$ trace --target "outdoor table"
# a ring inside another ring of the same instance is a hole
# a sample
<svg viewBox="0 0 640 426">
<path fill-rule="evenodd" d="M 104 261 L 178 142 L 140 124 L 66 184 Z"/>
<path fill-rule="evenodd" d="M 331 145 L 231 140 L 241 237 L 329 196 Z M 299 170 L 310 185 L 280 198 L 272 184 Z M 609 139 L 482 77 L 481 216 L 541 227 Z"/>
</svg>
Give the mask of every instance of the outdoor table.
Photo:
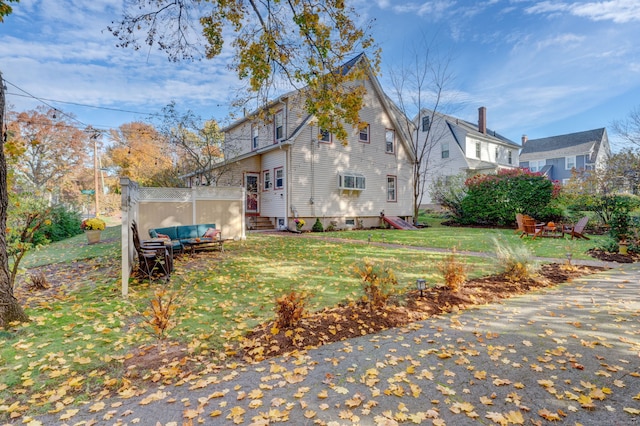
<svg viewBox="0 0 640 426">
<path fill-rule="evenodd" d="M 564 236 L 563 226 L 560 224 L 555 224 L 554 226 L 550 226 L 546 225 L 542 226 L 542 230 L 540 234 L 540 237 L 554 238 L 563 238 Z"/>
<path fill-rule="evenodd" d="M 189 239 L 182 242 L 185 249 L 185 251 L 189 251 L 192 256 L 196 251 L 207 248 L 218 248 L 222 252 L 224 252 L 223 244 L 223 240 L 219 238 L 216 239 L 207 237 L 201 237 L 199 238 Z"/>
</svg>

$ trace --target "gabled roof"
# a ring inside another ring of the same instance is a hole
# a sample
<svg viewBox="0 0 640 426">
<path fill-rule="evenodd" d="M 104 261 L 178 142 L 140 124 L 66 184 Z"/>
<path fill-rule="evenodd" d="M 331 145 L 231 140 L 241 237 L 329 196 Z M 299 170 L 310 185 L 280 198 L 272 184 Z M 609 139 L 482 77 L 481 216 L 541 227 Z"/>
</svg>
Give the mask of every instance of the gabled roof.
<svg viewBox="0 0 640 426">
<path fill-rule="evenodd" d="M 473 123 L 442 113 L 436 112 L 437 116 L 444 120 L 456 141 L 464 151 L 464 147 L 462 141 L 468 134 L 478 138 L 487 140 L 494 143 L 512 148 L 520 148 L 520 145 L 491 129 L 487 128 L 485 134 L 479 131 L 477 123 Z M 423 109 L 423 115 L 425 110 L 431 113 L 431 111 L 427 109 Z M 417 116 L 413 121 L 419 120 Z"/>
<path fill-rule="evenodd" d="M 377 78 L 369 65 L 367 57 L 363 52 L 356 56 L 342 65 L 335 71 L 345 75 L 359 64 L 366 67 L 366 73 L 383 108 L 388 115 L 399 135 L 399 139 L 406 149 L 410 159 L 415 162 L 415 156 L 410 144 L 411 139 L 401 121 L 404 115 L 398 111 L 394 104 L 384 92 Z M 313 117 L 311 115 L 307 115 L 293 132 L 284 140 L 277 144 L 269 145 L 260 149 L 234 157 L 231 161 L 235 161 L 272 150 L 277 149 L 284 144 L 291 144 L 306 125 L 310 122 Z M 280 96 L 266 106 L 236 121 L 223 129 L 221 131 L 226 132 L 246 121 L 254 118 L 263 110 L 277 104 L 290 97 L 306 89 L 301 89 L 292 91 Z"/>
<path fill-rule="evenodd" d="M 591 130 L 561 135 L 537 139 L 528 140 L 523 146 L 520 156 L 520 161 L 524 162 L 532 160 L 538 160 L 580 155 L 589 155 L 589 161 L 594 162 L 603 142 L 607 139 L 605 127 Z"/>
</svg>

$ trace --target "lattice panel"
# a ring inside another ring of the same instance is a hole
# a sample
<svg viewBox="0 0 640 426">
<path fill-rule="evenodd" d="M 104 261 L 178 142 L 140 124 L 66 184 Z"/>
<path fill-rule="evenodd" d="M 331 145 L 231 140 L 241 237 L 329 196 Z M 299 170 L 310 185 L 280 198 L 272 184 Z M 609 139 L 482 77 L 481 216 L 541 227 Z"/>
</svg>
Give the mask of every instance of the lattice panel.
<svg viewBox="0 0 640 426">
<path fill-rule="evenodd" d="M 154 188 L 140 187 L 138 199 L 140 201 L 159 200 L 163 200 L 183 202 L 191 201 L 191 190 L 187 188 Z"/>
</svg>

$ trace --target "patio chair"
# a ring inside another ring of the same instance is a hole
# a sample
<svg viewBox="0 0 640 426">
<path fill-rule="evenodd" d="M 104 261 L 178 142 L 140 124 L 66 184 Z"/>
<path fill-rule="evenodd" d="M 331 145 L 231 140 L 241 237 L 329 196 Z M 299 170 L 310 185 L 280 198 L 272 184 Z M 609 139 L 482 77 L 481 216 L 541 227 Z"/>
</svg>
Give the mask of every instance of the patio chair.
<svg viewBox="0 0 640 426">
<path fill-rule="evenodd" d="M 170 248 L 161 242 L 142 242 L 139 237 L 137 226 L 134 221 L 131 226 L 133 243 L 138 257 L 139 268 L 148 278 L 150 282 L 157 270 L 160 274 L 168 279 L 173 268 L 173 257 Z"/>
<path fill-rule="evenodd" d="M 563 226 L 563 233 L 571 235 L 571 239 L 575 238 L 573 237 L 589 240 L 589 238 L 584 235 L 584 230 L 588 222 L 588 217 L 586 216 L 580 219 L 575 225 L 567 225 Z"/>
<path fill-rule="evenodd" d="M 519 212 L 516 216 L 517 230 L 516 228 L 515 233 L 520 233 L 521 238 L 525 233 L 524 228 L 524 215 L 520 213 Z"/>
<path fill-rule="evenodd" d="M 536 223 L 535 219 L 525 215 L 523 218 L 523 234 L 519 237 L 527 236 L 531 236 L 533 240 L 537 237 L 542 235 L 543 228 L 544 224 L 542 223 Z"/>
</svg>

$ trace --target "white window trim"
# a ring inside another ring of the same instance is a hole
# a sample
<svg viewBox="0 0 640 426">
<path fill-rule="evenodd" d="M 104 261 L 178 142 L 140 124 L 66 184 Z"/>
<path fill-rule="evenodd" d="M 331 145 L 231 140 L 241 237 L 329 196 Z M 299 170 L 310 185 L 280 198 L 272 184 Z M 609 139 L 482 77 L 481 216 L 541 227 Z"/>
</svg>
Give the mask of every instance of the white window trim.
<svg viewBox="0 0 640 426">
<path fill-rule="evenodd" d="M 278 168 L 274 168 L 274 189 L 279 190 L 284 188 L 284 168 L 282 167 L 276 167 Z M 278 178 L 278 172 L 282 173 L 280 178 Z M 280 180 L 282 185 L 278 185 L 278 180 Z"/>
<path fill-rule="evenodd" d="M 449 158 L 450 156 L 449 142 L 447 141 L 441 143 L 441 158 L 444 159 Z M 445 155 L 446 152 L 446 157 Z"/>
<path fill-rule="evenodd" d="M 332 143 L 332 134 L 326 130 L 321 128 L 319 128 L 318 131 L 318 139 L 320 143 Z M 324 139 L 324 133 L 326 132 L 328 139 Z"/>
<path fill-rule="evenodd" d="M 397 176 L 391 175 L 387 175 L 387 202 L 397 202 Z M 393 193 L 393 197 L 390 196 L 391 192 Z"/>
<path fill-rule="evenodd" d="M 531 172 L 540 172 L 545 165 L 546 167 L 546 160 L 530 160 L 528 164 L 529 167 L 528 167 Z"/>
<path fill-rule="evenodd" d="M 280 141 L 284 140 L 285 136 L 285 121 L 284 110 L 280 110 L 275 113 L 274 122 L 274 129 L 273 127 L 274 133 L 273 132 L 274 139 L 274 143 L 280 142 Z M 281 128 L 281 136 L 279 137 L 277 136 L 278 128 Z"/>
<path fill-rule="evenodd" d="M 252 150 L 255 150 L 259 148 L 259 130 L 256 124 L 252 127 Z"/>
<path fill-rule="evenodd" d="M 361 191 L 366 190 L 366 180 L 365 176 L 359 173 L 349 172 L 342 172 L 338 174 L 338 188 L 342 190 Z"/>
<path fill-rule="evenodd" d="M 576 168 L 576 156 L 569 156 L 565 157 L 565 169 L 567 170 L 571 170 L 572 168 Z M 569 165 L 570 163 L 570 159 L 574 160 L 573 161 L 573 166 L 570 167 Z"/>
<path fill-rule="evenodd" d="M 271 189 L 273 184 L 273 183 L 271 179 L 271 172 L 270 170 L 267 170 L 263 171 L 263 191 L 267 191 Z"/>
<path fill-rule="evenodd" d="M 363 129 L 359 130 L 359 136 L 358 134 L 359 140 L 359 142 L 366 143 L 370 143 L 370 125 L 367 124 Z M 366 134 L 366 139 L 363 139 L 361 135 Z"/>
<path fill-rule="evenodd" d="M 391 129 L 385 129 L 385 152 L 389 154 L 394 154 L 395 152 L 395 130 Z M 388 135 L 392 135 L 393 136 L 391 141 L 391 149 L 389 149 L 389 146 Z"/>
</svg>

